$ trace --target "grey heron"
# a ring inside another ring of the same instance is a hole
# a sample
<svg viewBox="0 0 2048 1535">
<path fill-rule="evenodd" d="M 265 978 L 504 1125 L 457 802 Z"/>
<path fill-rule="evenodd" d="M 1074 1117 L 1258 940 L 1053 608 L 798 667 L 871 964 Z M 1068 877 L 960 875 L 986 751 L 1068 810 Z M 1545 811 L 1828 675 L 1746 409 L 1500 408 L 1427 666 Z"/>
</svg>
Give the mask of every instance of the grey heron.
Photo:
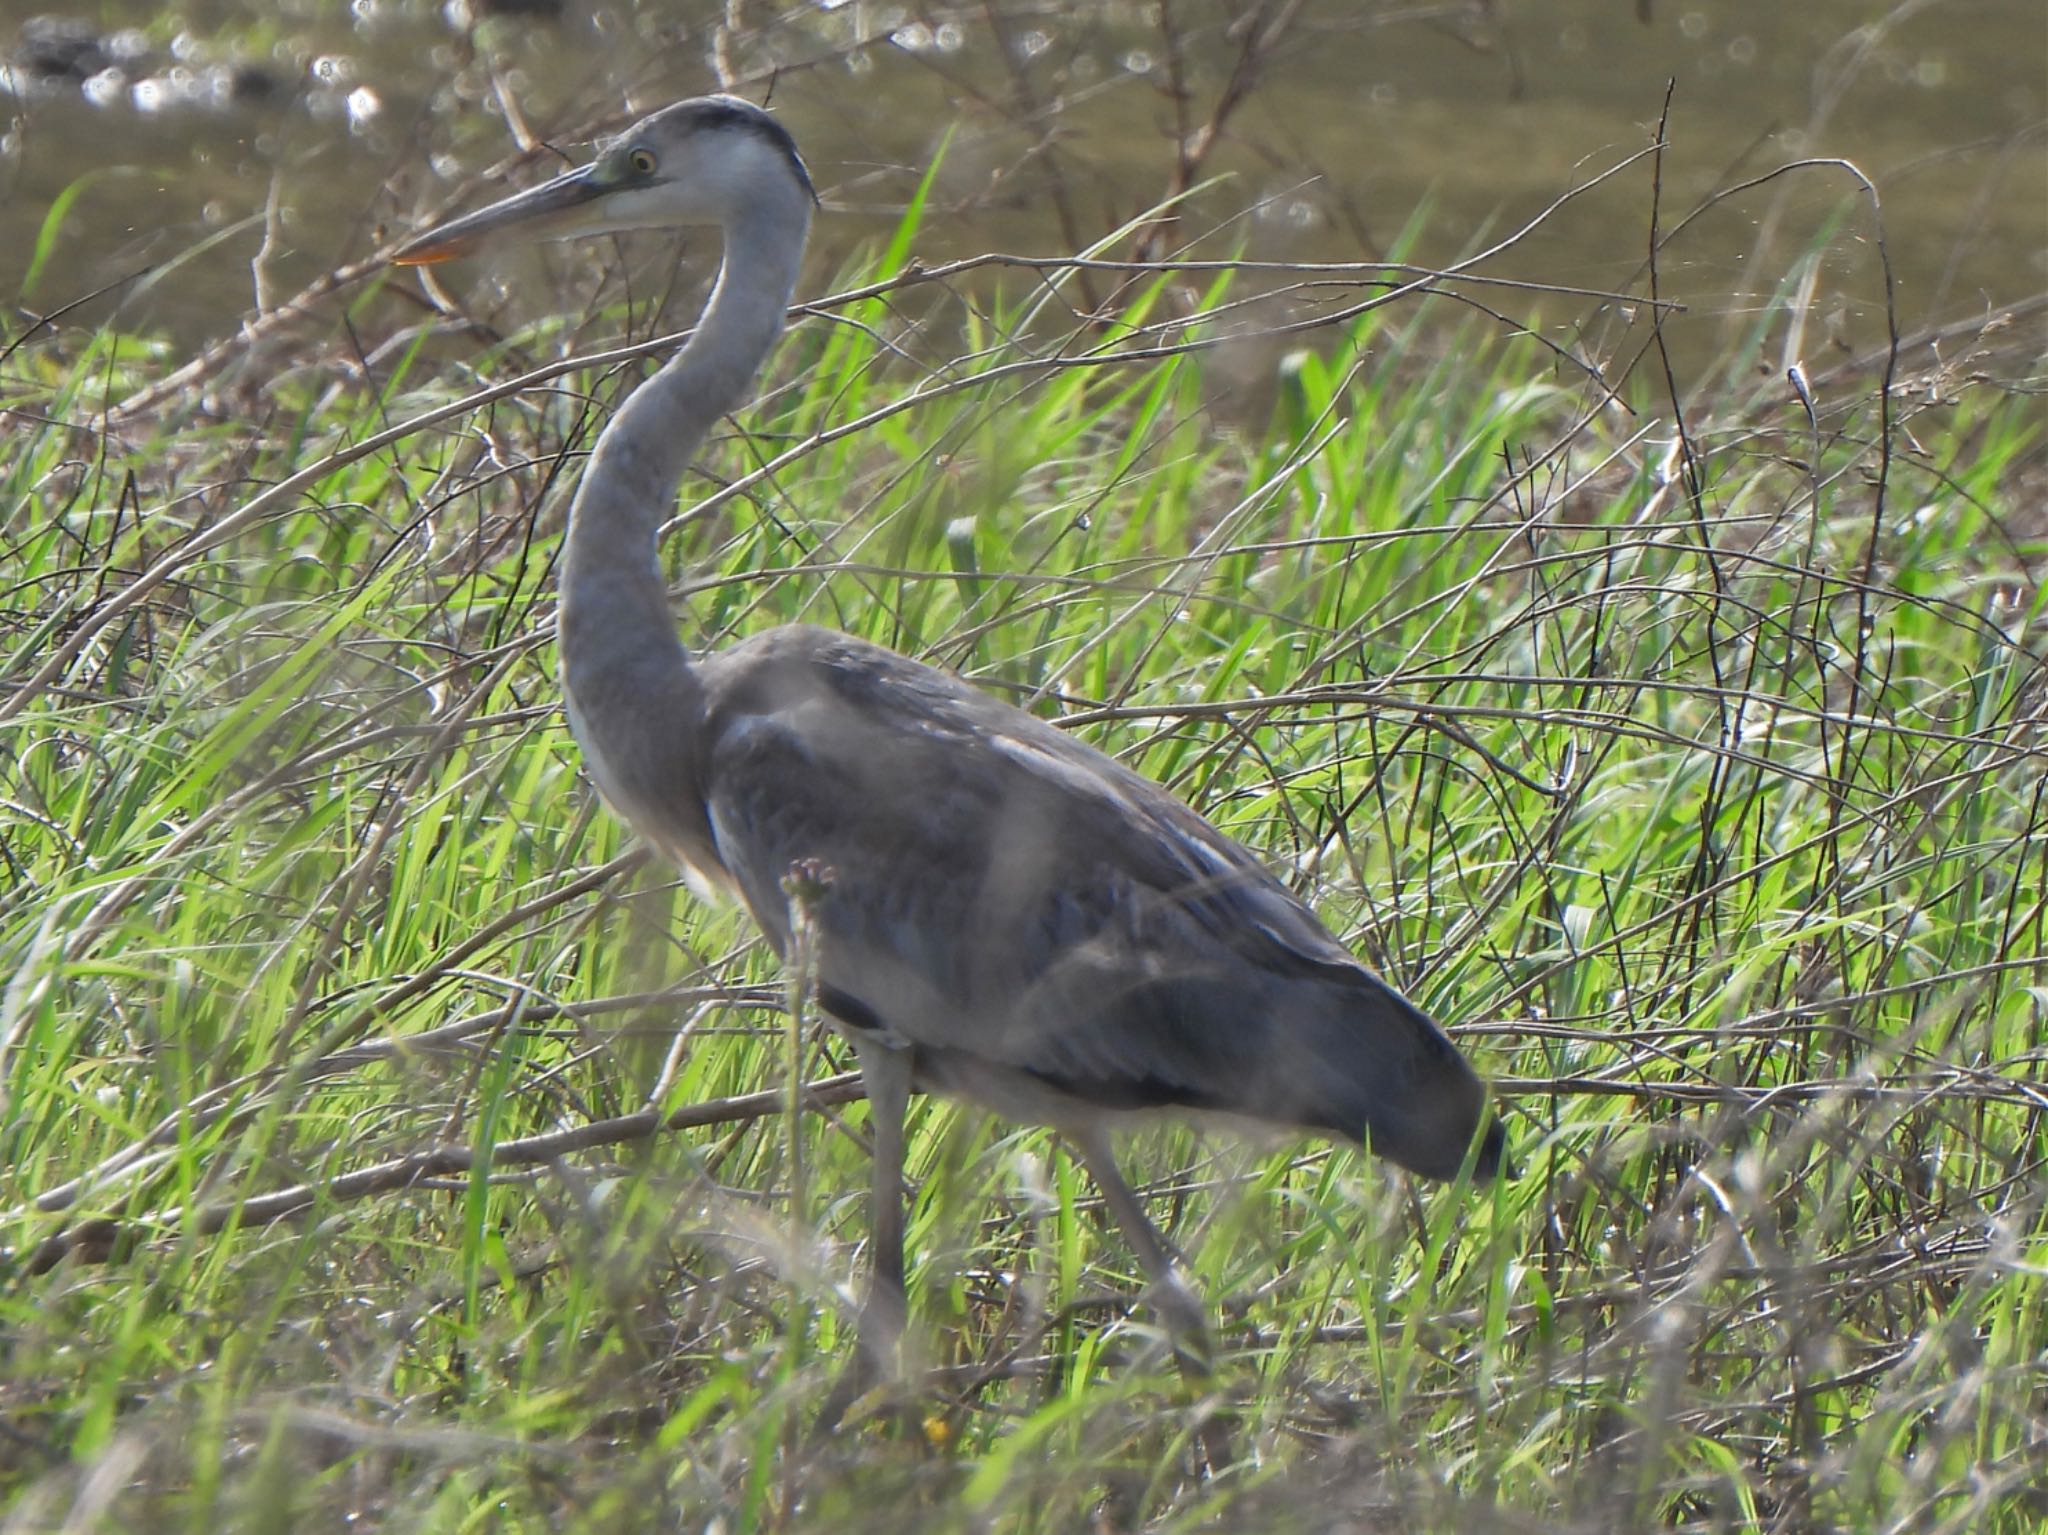
<svg viewBox="0 0 2048 1535">
<path fill-rule="evenodd" d="M 792 946 L 792 871 L 801 871 L 818 1003 L 855 1049 L 872 1109 L 871 1279 L 856 1357 L 882 1368 L 905 1325 L 903 1126 L 909 1093 L 927 1088 L 1062 1131 L 1094 1179 L 1142 1265 L 1168 1330 L 1207 1349 L 1201 1310 L 1111 1154 L 1107 1130 L 1149 1110 L 1190 1110 L 1349 1139 L 1428 1178 L 1495 1174 L 1504 1138 L 1481 1081 L 1436 1022 L 1349 953 L 1258 859 L 1162 788 L 1052 725 L 941 671 L 845 633 L 794 625 L 754 634 L 715 654 L 692 656 L 678 636 L 655 543 L 706 429 L 743 401 L 784 324 L 817 199 L 790 133 L 765 110 L 717 95 L 661 108 L 604 145 L 590 164 L 416 236 L 393 256 L 408 265 L 445 261 L 508 233 L 557 239 L 652 227 L 711 225 L 723 231 L 723 262 L 689 342 L 624 400 L 595 444 L 571 507 L 559 589 L 559 646 L 568 720 L 602 798 L 655 849 L 745 906 L 779 956 Z"/>
</svg>

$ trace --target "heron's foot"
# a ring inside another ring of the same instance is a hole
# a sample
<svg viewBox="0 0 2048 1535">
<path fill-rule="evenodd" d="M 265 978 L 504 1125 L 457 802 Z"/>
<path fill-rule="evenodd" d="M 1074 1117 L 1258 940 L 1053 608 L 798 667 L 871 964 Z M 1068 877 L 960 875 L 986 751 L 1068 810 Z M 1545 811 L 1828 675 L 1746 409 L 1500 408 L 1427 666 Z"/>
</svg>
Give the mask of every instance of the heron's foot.
<svg viewBox="0 0 2048 1535">
<path fill-rule="evenodd" d="M 1205 1386 L 1214 1375 L 1217 1355 L 1204 1304 L 1176 1265 L 1149 1286 L 1145 1297 L 1170 1348 L 1176 1364 L 1192 1386 Z"/>
<path fill-rule="evenodd" d="M 892 1370 L 884 1370 L 865 1348 L 857 1350 L 833 1383 L 809 1434 L 813 1445 L 821 1445 L 840 1436 L 878 1427 L 885 1435 L 937 1444 L 929 1418 L 933 1406 L 916 1384 Z"/>
<path fill-rule="evenodd" d="M 884 1385 L 884 1377 L 869 1349 L 864 1344 L 857 1347 L 827 1393 L 812 1431 L 814 1438 L 822 1438 L 837 1432 L 851 1412 L 857 1418 L 866 1416 L 866 1401 Z M 856 1405 L 864 1410 L 855 1413 Z"/>
<path fill-rule="evenodd" d="M 825 1397 L 813 1431 L 815 1435 L 830 1434 L 851 1416 L 856 1420 L 869 1417 L 887 1404 L 904 1377 L 903 1350 L 906 1305 L 900 1293 L 880 1285 L 861 1311 L 855 1350 Z"/>
<path fill-rule="evenodd" d="M 1208 1477 L 1215 1478 L 1230 1469 L 1235 1463 L 1234 1441 L 1229 1420 L 1222 1412 L 1213 1407 L 1207 1407 L 1195 1427 L 1194 1436 Z"/>
<path fill-rule="evenodd" d="M 1216 1380 L 1216 1349 L 1203 1303 L 1176 1265 L 1151 1286 L 1148 1298 L 1169 1339 L 1181 1377 L 1201 1414 L 1193 1433 L 1210 1476 L 1226 1471 L 1235 1458 L 1229 1423 L 1223 1412 L 1223 1401 Z"/>
</svg>

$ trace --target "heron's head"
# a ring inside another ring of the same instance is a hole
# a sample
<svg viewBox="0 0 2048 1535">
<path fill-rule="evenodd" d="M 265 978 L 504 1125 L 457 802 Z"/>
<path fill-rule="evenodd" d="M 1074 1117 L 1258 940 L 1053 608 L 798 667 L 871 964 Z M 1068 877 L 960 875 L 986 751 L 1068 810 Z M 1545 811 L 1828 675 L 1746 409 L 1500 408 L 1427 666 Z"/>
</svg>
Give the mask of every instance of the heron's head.
<svg viewBox="0 0 2048 1535">
<path fill-rule="evenodd" d="M 398 265 L 425 265 L 464 255 L 507 236 L 535 239 L 560 239 L 640 229 L 732 223 L 753 208 L 794 205 L 806 216 L 815 199 L 808 173 L 787 130 L 766 111 L 737 98 L 722 95 L 685 100 L 652 113 L 603 145 L 592 163 L 415 236 L 392 254 Z"/>
</svg>

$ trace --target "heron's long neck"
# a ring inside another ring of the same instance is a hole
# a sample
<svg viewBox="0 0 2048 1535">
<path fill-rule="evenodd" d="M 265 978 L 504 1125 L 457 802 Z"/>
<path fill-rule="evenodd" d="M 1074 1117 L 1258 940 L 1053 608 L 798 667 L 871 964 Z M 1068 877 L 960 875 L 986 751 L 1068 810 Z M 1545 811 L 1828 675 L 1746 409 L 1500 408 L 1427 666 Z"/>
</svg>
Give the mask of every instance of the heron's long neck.
<svg viewBox="0 0 2048 1535">
<path fill-rule="evenodd" d="M 688 732 L 702 708 L 696 678 L 671 613 L 656 544 L 657 529 L 673 514 L 679 485 L 709 427 L 747 397 L 753 378 L 779 333 L 800 265 L 808 225 L 809 199 L 793 188 L 750 206 L 727 226 L 721 273 L 692 337 L 673 359 L 631 393 L 599 438 L 571 509 L 560 589 L 560 645 L 573 722 L 603 786 L 608 765 L 616 778 L 622 757 L 631 755 L 633 772 L 657 771 L 676 731 Z"/>
</svg>

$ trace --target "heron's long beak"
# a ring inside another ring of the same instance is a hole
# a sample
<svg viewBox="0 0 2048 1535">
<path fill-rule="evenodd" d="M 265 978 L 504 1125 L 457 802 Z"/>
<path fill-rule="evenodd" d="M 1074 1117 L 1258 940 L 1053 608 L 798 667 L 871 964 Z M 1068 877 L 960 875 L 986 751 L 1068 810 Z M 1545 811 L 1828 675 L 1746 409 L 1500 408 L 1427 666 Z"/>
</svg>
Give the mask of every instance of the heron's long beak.
<svg viewBox="0 0 2048 1535">
<path fill-rule="evenodd" d="M 394 251 L 390 259 L 397 265 L 429 265 L 465 255 L 509 229 L 529 238 L 564 238 L 604 227 L 591 213 L 612 186 L 597 177 L 598 161 L 521 192 L 476 211 L 420 233 Z"/>
</svg>

